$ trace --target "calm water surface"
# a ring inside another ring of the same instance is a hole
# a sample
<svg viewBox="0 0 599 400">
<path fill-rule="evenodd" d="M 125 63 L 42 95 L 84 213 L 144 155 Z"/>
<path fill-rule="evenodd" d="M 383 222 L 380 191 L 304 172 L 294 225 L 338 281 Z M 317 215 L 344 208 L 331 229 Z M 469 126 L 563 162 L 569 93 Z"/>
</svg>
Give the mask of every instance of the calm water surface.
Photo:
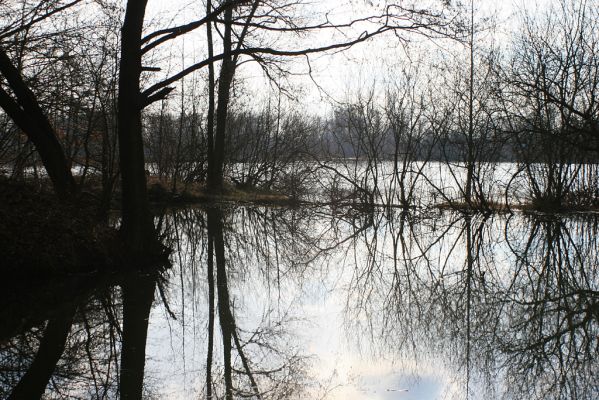
<svg viewBox="0 0 599 400">
<path fill-rule="evenodd" d="M 49 283 L 42 288 L 17 288 L 3 296 L 0 337 L 0 396 L 17 398 L 33 388 L 45 388 L 45 398 L 112 398 L 136 392 L 142 375 L 144 399 L 200 399 L 208 397 L 210 385 L 213 398 L 225 398 L 227 391 L 234 398 L 301 399 L 599 399 L 599 285 L 598 218 L 593 216 L 498 215 L 487 217 L 432 211 L 411 214 L 341 210 L 232 207 L 207 209 L 189 208 L 168 212 L 160 221 L 165 241 L 173 250 L 171 267 L 164 271 L 111 277 L 73 277 L 72 282 Z M 139 363 L 139 350 L 146 350 Z"/>
</svg>

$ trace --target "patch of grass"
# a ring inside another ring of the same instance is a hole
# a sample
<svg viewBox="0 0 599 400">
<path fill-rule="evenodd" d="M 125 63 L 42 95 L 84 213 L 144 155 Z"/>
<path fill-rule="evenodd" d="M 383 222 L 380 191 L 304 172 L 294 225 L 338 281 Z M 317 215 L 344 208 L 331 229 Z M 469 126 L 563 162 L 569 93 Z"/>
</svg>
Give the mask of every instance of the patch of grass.
<svg viewBox="0 0 599 400">
<path fill-rule="evenodd" d="M 509 212 L 513 210 L 529 212 L 538 212 L 550 214 L 566 213 L 571 212 L 595 212 L 599 211 L 599 197 L 591 201 L 589 197 L 582 197 L 574 194 L 571 194 L 561 199 L 549 198 L 535 198 L 528 202 L 507 204 L 503 202 L 498 202 L 490 201 L 483 204 L 474 203 L 473 205 L 462 201 L 444 202 L 436 205 L 435 207 L 442 210 L 450 210 L 479 212 L 497 212 L 495 213 Z"/>
<path fill-rule="evenodd" d="M 444 202 L 436 205 L 435 207 L 441 210 L 473 211 L 476 212 L 508 212 L 512 209 L 517 209 L 519 206 L 509 206 L 502 202 L 488 201 L 483 203 L 477 202 L 471 202 L 470 204 L 464 201 L 453 201 L 451 202 Z"/>
<path fill-rule="evenodd" d="M 216 193 L 209 190 L 203 185 L 198 183 L 179 185 L 179 189 L 173 193 L 171 183 L 167 181 L 161 181 L 154 177 L 148 178 L 148 190 L 149 198 L 152 203 L 164 205 L 175 205 L 199 203 L 241 202 L 276 204 L 288 204 L 293 202 L 292 198 L 284 194 L 249 186 L 240 187 L 226 184 L 220 192 Z"/>
</svg>

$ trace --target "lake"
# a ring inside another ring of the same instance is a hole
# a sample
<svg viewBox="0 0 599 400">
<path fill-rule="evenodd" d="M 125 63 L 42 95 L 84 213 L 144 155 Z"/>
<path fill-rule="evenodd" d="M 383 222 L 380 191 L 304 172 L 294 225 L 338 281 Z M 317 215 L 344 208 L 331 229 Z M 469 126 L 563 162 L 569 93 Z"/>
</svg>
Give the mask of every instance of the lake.
<svg viewBox="0 0 599 400">
<path fill-rule="evenodd" d="M 377 210 L 366 213 L 347 208 L 307 207 L 293 208 L 229 206 L 217 208 L 188 207 L 169 211 L 157 219 L 166 244 L 173 249 L 170 269 L 106 277 L 73 276 L 73 281 L 4 296 L 0 340 L 0 397 L 7 397 L 24 381 L 46 386 L 44 398 L 114 398 L 129 393 L 131 386 L 118 388 L 122 370 L 143 377 L 143 399 L 207 399 L 210 385 L 213 398 L 224 398 L 227 391 L 234 398 L 290 399 L 599 399 L 599 218 L 592 214 L 549 215 L 520 213 L 485 216 L 427 209 L 412 213 Z M 145 363 L 126 356 L 145 349 Z M 45 364 L 41 366 L 39 354 L 44 354 Z"/>
</svg>

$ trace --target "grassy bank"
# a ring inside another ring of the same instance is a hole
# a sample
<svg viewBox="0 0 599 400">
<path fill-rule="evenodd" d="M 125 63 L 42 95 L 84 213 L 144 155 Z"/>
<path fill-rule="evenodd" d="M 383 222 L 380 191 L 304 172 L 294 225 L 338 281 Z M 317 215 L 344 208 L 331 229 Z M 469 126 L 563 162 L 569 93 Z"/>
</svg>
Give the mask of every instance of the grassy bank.
<svg viewBox="0 0 599 400">
<path fill-rule="evenodd" d="M 13 278 L 32 280 L 70 274 L 89 273 L 123 268 L 124 252 L 117 230 L 98 217 L 99 212 L 100 187 L 92 181 L 80 190 L 82 194 L 68 204 L 58 202 L 48 183 L 15 182 L 8 179 L 0 178 L 0 250 L 3 255 L 0 271 L 6 279 Z M 170 182 L 162 182 L 155 178 L 149 178 L 149 201 L 156 207 L 167 207 L 194 204 L 210 204 L 227 202 L 269 204 L 290 204 L 294 201 L 287 196 L 272 192 L 249 188 L 242 189 L 227 185 L 220 193 L 211 193 L 199 184 L 191 184 L 174 191 Z M 110 208 L 117 211 L 120 206 L 120 193 L 116 191 Z"/>
<path fill-rule="evenodd" d="M 294 203 L 294 199 L 287 195 L 269 190 L 263 190 L 259 188 L 251 187 L 242 187 L 226 184 L 221 192 L 215 193 L 208 190 L 204 185 L 197 183 L 186 184 L 184 187 L 179 186 L 177 190 L 172 190 L 173 186 L 171 182 L 151 177 L 148 180 L 148 191 L 150 202 L 154 204 L 163 205 L 179 205 L 203 203 L 216 203 L 229 202 L 248 203 L 271 204 L 289 204 Z"/>
<path fill-rule="evenodd" d="M 4 278 L 13 277 L 24 277 L 28 279 L 43 279 L 45 276 L 89 272 L 120 264 L 120 258 L 117 231 L 96 219 L 97 212 L 92 204 L 82 199 L 70 205 L 60 204 L 51 191 L 22 183 L 17 183 L 6 180 L 0 180 L 0 250 L 3 256 L 2 271 Z"/>
</svg>

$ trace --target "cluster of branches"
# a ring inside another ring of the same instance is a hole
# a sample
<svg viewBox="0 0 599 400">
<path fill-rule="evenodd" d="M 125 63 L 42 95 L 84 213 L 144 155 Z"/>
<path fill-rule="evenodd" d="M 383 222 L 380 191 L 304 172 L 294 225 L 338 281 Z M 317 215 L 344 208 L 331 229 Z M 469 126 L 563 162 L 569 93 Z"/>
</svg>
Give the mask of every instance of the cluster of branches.
<svg viewBox="0 0 599 400">
<path fill-rule="evenodd" d="M 103 198 L 107 204 L 119 172 L 122 192 L 122 232 L 130 247 L 140 253 L 147 247 L 156 247 L 147 198 L 143 110 L 152 104 L 169 98 L 178 83 L 207 69 L 207 97 L 198 108 L 205 109 L 206 142 L 204 152 L 198 157 L 206 160 L 206 184 L 213 191 L 222 191 L 227 151 L 228 113 L 237 67 L 247 62 L 257 63 L 268 79 L 287 72 L 282 60 L 299 57 L 309 60 L 311 55 L 342 51 L 380 35 L 394 33 L 403 40 L 402 33 L 414 32 L 429 36 L 448 34 L 448 22 L 443 3 L 435 10 L 389 4 L 378 7 L 370 14 L 338 22 L 326 15 L 313 21 L 307 18 L 311 4 L 300 1 L 207 1 L 204 12 L 198 17 L 151 30 L 145 20 L 147 1 L 127 2 L 122 10 L 118 3 L 82 1 L 39 0 L 3 3 L 0 30 L 0 71 L 2 78 L 0 106 L 13 125 L 2 134 L 3 161 L 14 167 L 13 174 L 22 175 L 32 166 L 35 172 L 41 161 L 59 197 L 66 201 L 74 197 L 80 189 L 72 170 L 73 164 L 82 166 L 82 182 L 91 168 L 102 172 Z M 175 41 L 190 36 L 206 50 L 200 60 L 182 64 L 176 69 L 160 76 L 160 67 L 171 62 L 156 64 Z M 331 31 L 327 40 L 317 44 L 316 34 Z M 175 162 L 174 174 L 178 180 L 180 162 Z M 179 138 L 175 144 L 179 151 L 183 146 Z M 205 38 L 198 33 L 205 27 Z M 204 177 L 201 173 L 196 173 L 195 179 Z"/>
<path fill-rule="evenodd" d="M 0 47 L 2 126 L 0 153 L 3 169 L 18 179 L 29 174 L 42 175 L 39 166 L 43 164 L 61 199 L 69 199 L 93 176 L 101 177 L 103 209 L 108 209 L 117 178 L 122 178 L 123 231 L 130 231 L 132 242 L 145 242 L 146 232 L 152 232 L 146 196 L 146 172 L 155 173 L 176 191 L 190 182 L 202 182 L 213 191 L 222 191 L 227 180 L 241 186 L 259 186 L 302 192 L 298 185 L 318 181 L 315 170 L 332 174 L 326 188 L 335 197 L 358 199 L 360 203 L 396 203 L 405 207 L 417 205 L 417 182 L 426 182 L 448 204 L 489 209 L 499 196 L 494 191 L 498 161 L 516 161 L 516 171 L 503 181 L 505 199 L 513 195 L 518 182 L 526 182 L 526 197 L 540 207 L 558 209 L 582 192 L 592 198 L 594 169 L 580 182 L 581 171 L 596 159 L 598 119 L 597 7 L 591 2 L 561 0 L 539 16 L 522 11 L 519 30 L 505 54 L 479 37 L 485 27 L 475 23 L 475 10 L 438 5 L 437 9 L 421 9 L 393 4 L 371 8 L 373 12 L 338 22 L 328 15 L 307 19 L 308 4 L 298 1 L 208 1 L 198 17 L 149 29 L 145 14 L 146 4 L 127 4 L 123 11 L 117 4 L 46 0 L 29 2 L 4 2 L 1 11 Z M 281 105 L 280 96 L 294 96 L 288 79 L 293 75 L 289 59 L 305 59 L 310 70 L 312 55 L 337 53 L 383 34 L 393 34 L 398 43 L 408 44 L 406 33 L 413 32 L 432 39 L 450 35 L 450 28 L 470 54 L 452 63 L 435 59 L 412 62 L 402 71 L 390 71 L 391 83 L 380 96 L 377 86 L 337 106 L 328 120 L 305 116 Z M 236 79 L 240 65 L 255 63 L 278 92 L 278 105 L 238 106 L 242 86 Z M 200 44 L 204 50 L 198 61 L 183 53 L 180 65 L 166 56 L 168 47 L 186 38 Z M 444 182 L 425 172 L 425 165 L 433 160 L 445 163 L 450 178 Z M 383 171 L 382 161 L 393 161 L 389 171 Z M 180 102 L 173 95 L 178 84 Z M 165 73 L 159 68 L 173 64 Z"/>
<path fill-rule="evenodd" d="M 332 123 L 324 130 L 324 156 L 335 161 L 321 166 L 333 175 L 328 186 L 335 190 L 338 181 L 363 203 L 384 203 L 388 205 L 415 206 L 419 197 L 429 201 L 438 198 L 450 206 L 488 210 L 504 200 L 508 207 L 524 200 L 536 208 L 553 211 L 565 208 L 594 207 L 597 203 L 597 130 L 599 115 L 597 104 L 599 68 L 596 52 L 599 36 L 596 8 L 591 3 L 563 0 L 536 16 L 522 11 L 517 33 L 511 39 L 510 47 L 504 51 L 486 38 L 477 39 L 480 28 L 471 21 L 469 37 L 464 46 L 468 54 L 452 53 L 457 60 L 411 61 L 408 69 L 392 71 L 385 95 L 378 94 L 376 89 L 367 89 L 336 108 Z M 433 160 L 440 162 L 438 170 L 425 165 Z M 499 162 L 513 163 L 507 170 Z"/>
</svg>

